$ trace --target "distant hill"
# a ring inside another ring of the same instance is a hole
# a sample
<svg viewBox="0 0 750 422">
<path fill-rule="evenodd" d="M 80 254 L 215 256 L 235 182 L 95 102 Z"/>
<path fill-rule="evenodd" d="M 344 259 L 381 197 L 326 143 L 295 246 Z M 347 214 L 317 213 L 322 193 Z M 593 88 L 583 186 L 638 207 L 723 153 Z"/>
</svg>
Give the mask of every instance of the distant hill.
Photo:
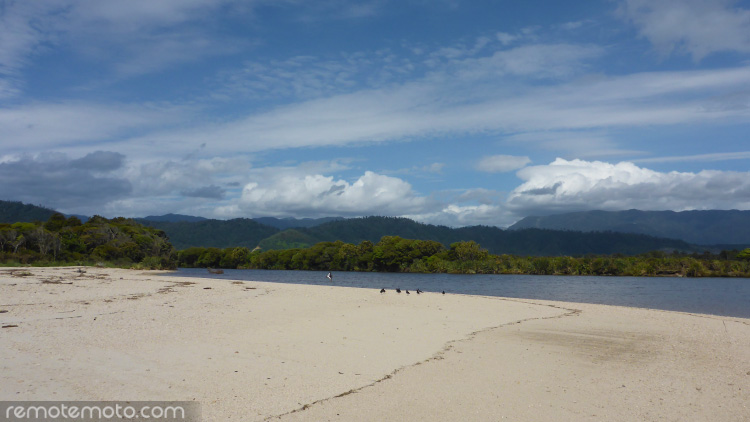
<svg viewBox="0 0 750 422">
<path fill-rule="evenodd" d="M 186 215 L 169 213 L 164 215 L 156 216 L 149 216 L 141 218 L 135 220 L 144 220 L 162 222 L 194 222 L 208 220 L 203 217 Z"/>
<path fill-rule="evenodd" d="M 308 218 L 298 219 L 289 217 L 283 219 L 272 217 L 260 217 L 251 219 L 262 224 L 282 230 L 291 228 L 308 227 L 312 227 L 329 222 L 334 221 L 343 220 L 343 217 Z M 135 219 L 138 220 L 144 220 L 160 222 L 195 222 L 209 220 L 204 217 L 170 213 L 157 216 L 153 215 Z"/>
<path fill-rule="evenodd" d="M 676 212 L 670 211 L 649 211 L 629 210 L 627 211 L 591 211 L 570 213 L 540 217 L 526 217 L 510 227 L 509 230 L 519 230 L 531 228 L 588 232 L 599 231 L 646 234 L 656 237 L 678 239 L 694 244 L 705 245 L 750 245 L 750 211 L 727 210 L 689 211 Z"/>
<path fill-rule="evenodd" d="M 308 247 L 320 242 L 341 240 L 347 243 L 358 244 L 365 240 L 375 243 L 385 236 L 398 236 L 409 239 L 434 240 L 447 246 L 458 241 L 474 240 L 492 253 L 543 256 L 601 254 L 622 254 L 631 255 L 655 250 L 701 252 L 706 248 L 695 245 L 721 245 L 721 249 L 741 249 L 750 245 L 750 211 L 720 211 L 652 212 L 632 210 L 619 212 L 594 211 L 564 214 L 546 217 L 527 217 L 505 230 L 496 227 L 480 226 L 453 228 L 420 223 L 404 218 L 386 217 L 298 219 L 280 219 L 269 217 L 250 219 L 216 220 L 177 214 L 168 214 L 137 219 L 141 224 L 163 230 L 177 250 L 195 246 L 224 248 L 242 246 L 252 249 L 259 245 L 263 250 Z M 55 211 L 49 208 L 12 201 L 0 201 L 0 223 L 47 221 Z"/>
<path fill-rule="evenodd" d="M 253 218 L 254 221 L 283 230 L 302 227 L 305 228 L 314 227 L 328 222 L 344 220 L 344 217 L 339 217 L 309 218 L 298 219 L 289 217 L 281 219 L 273 217 L 261 217 L 257 218 Z"/>
<path fill-rule="evenodd" d="M 38 205 L 25 204 L 18 201 L 6 201 L 0 200 L 0 223 L 30 222 L 39 221 L 46 221 L 57 211 Z"/>
<path fill-rule="evenodd" d="M 278 229 L 264 225 L 250 219 L 241 219 L 219 220 L 208 219 L 194 222 L 182 221 L 173 222 L 165 221 L 154 221 L 142 219 L 137 220 L 141 224 L 163 230 L 167 235 L 171 243 L 178 249 L 183 249 L 194 246 L 223 248 L 241 246 L 253 249 L 263 239 L 278 233 Z"/>
<path fill-rule="evenodd" d="M 404 218 L 382 217 L 364 217 L 332 222 L 315 227 L 281 231 L 260 242 L 259 246 L 265 250 L 309 247 L 319 242 L 340 240 L 347 243 L 357 244 L 366 240 L 374 243 L 384 236 L 398 236 L 409 239 L 434 240 L 448 246 L 453 242 L 474 240 L 493 254 L 504 254 L 548 256 L 598 254 L 621 254 L 632 255 L 657 250 L 693 252 L 701 249 L 682 241 L 671 239 L 663 239 L 641 234 L 619 233 L 589 233 L 533 229 L 509 231 L 487 226 L 477 226 L 454 229 L 443 226 L 428 225 Z"/>
</svg>

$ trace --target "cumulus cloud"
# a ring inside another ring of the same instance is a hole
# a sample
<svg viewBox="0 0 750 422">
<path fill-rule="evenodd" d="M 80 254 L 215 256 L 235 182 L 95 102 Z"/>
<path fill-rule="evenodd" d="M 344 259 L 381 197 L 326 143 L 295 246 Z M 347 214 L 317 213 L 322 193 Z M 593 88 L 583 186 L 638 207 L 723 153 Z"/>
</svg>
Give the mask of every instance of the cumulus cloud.
<svg viewBox="0 0 750 422">
<path fill-rule="evenodd" d="M 507 203 L 509 209 L 522 215 L 546 214 L 561 212 L 597 209 L 610 210 L 640 209 L 645 210 L 739 209 L 750 209 L 750 172 L 739 172 L 704 170 L 696 173 L 682 172 L 663 173 L 640 167 L 627 161 L 614 164 L 599 161 L 567 160 L 559 158 L 547 165 L 533 166 L 522 169 L 517 174 L 524 182 L 510 193 Z"/>
<path fill-rule="evenodd" d="M 532 161 L 526 156 L 496 155 L 492 156 L 484 157 L 477 163 L 477 169 L 484 172 L 495 173 L 501 173 L 516 170 L 522 168 Z"/>
<path fill-rule="evenodd" d="M 208 159 L 164 160 L 148 161 L 129 166 L 124 172 L 125 177 L 132 182 L 134 189 L 134 196 L 150 196 L 154 197 L 167 196 L 178 194 L 189 197 L 202 198 L 222 198 L 225 193 L 224 189 L 219 186 L 219 180 L 229 183 L 235 182 L 244 177 L 249 167 L 247 161 L 240 158 L 225 158 L 215 157 Z"/>
<path fill-rule="evenodd" d="M 0 198 L 16 200 L 28 203 L 39 204 L 67 212 L 79 212 L 84 209 L 90 209 L 130 194 L 132 187 L 129 181 L 108 173 L 122 166 L 122 157 L 115 153 L 101 151 L 89 154 L 79 159 L 72 159 L 63 154 L 41 154 L 34 156 L 24 156 L 16 158 L 6 158 L 0 165 Z"/>
<path fill-rule="evenodd" d="M 665 55 L 675 52 L 688 53 L 697 61 L 712 53 L 723 51 L 732 51 L 744 53 L 750 52 L 750 10 L 736 6 L 737 0 L 625 0 L 619 9 L 621 16 L 635 24 L 639 31 L 640 35 L 648 39 L 658 51 Z"/>
<path fill-rule="evenodd" d="M 502 206 L 490 204 L 469 205 L 455 204 L 448 204 L 438 211 L 422 214 L 404 215 L 404 217 L 430 224 L 441 225 L 452 227 L 460 227 L 480 225 L 497 226 L 508 226 L 517 220 L 513 215 L 505 210 Z"/>
<path fill-rule="evenodd" d="M 367 171 L 352 183 L 329 176 L 314 174 L 302 176 L 296 175 L 286 175 L 260 183 L 252 182 L 245 185 L 239 204 L 240 208 L 254 216 L 270 215 L 275 216 L 293 215 L 316 216 L 342 215 L 347 216 L 376 215 L 401 215 L 423 211 L 431 206 L 431 201 L 416 194 L 410 184 L 401 179 Z"/>
</svg>

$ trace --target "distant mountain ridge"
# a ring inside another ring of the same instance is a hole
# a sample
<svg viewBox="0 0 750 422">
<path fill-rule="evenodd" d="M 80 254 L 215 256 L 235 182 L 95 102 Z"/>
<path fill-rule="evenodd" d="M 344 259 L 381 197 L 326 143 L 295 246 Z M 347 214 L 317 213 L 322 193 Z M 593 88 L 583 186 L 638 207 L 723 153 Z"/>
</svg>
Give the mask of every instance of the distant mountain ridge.
<svg viewBox="0 0 750 422">
<path fill-rule="evenodd" d="M 278 229 L 259 223 L 251 219 L 239 218 L 230 220 L 218 220 L 206 219 L 198 221 L 157 221 L 141 219 L 136 220 L 144 225 L 162 230 L 168 235 L 170 241 L 176 249 L 183 249 L 196 246 L 221 248 L 241 246 L 252 249 L 256 247 L 260 241 L 278 232 Z"/>
<path fill-rule="evenodd" d="M 257 218 L 253 218 L 254 221 L 283 230 L 293 228 L 303 227 L 307 228 L 317 226 L 328 222 L 344 220 L 344 217 L 305 218 L 299 219 L 290 217 L 279 219 L 281 218 L 269 217 L 261 217 Z"/>
<path fill-rule="evenodd" d="M 453 242 L 473 240 L 493 254 L 504 254 L 546 256 L 599 254 L 619 254 L 633 255 L 658 250 L 670 251 L 677 250 L 691 252 L 702 250 L 683 241 L 671 239 L 664 239 L 641 234 L 623 233 L 590 233 L 534 229 L 510 231 L 488 226 L 477 226 L 458 228 L 452 228 L 421 223 L 405 218 L 387 217 L 361 217 L 332 222 L 309 228 L 300 228 L 281 231 L 261 241 L 259 245 L 263 250 L 274 249 L 305 248 L 320 242 L 341 240 L 346 243 L 358 244 L 364 241 L 377 242 L 382 236 L 397 236 L 408 239 L 433 240 L 448 246 Z"/>
<path fill-rule="evenodd" d="M 345 219 L 338 217 L 311 219 L 279 219 L 271 217 L 252 219 L 215 220 L 178 214 L 169 214 L 136 219 L 139 223 L 163 230 L 177 250 L 192 247 L 246 247 L 252 249 L 259 247 L 264 250 L 276 249 L 305 248 L 324 241 L 340 241 L 356 244 L 366 240 L 374 243 L 384 236 L 397 236 L 407 239 L 434 240 L 448 246 L 453 242 L 473 240 L 492 253 L 499 254 L 546 256 L 600 254 L 621 254 L 632 255 L 656 250 L 669 251 L 701 252 L 707 248 L 695 244 L 722 245 L 722 249 L 732 249 L 731 245 L 750 245 L 750 211 L 655 212 L 632 211 L 612 212 L 601 211 L 565 214 L 548 217 L 529 217 L 514 225 L 508 230 L 487 226 L 452 228 L 421 223 L 406 218 L 388 217 L 368 217 Z M 45 221 L 56 211 L 47 208 L 8 201 L 0 201 L 0 222 Z M 678 237 L 686 232 L 716 234 L 714 239 L 706 241 L 705 237 L 697 237 L 698 241 L 689 242 Z"/>
<path fill-rule="evenodd" d="M 144 220 L 162 222 L 194 222 L 207 220 L 208 219 L 203 217 L 178 214 L 168 213 L 168 214 L 157 216 L 149 216 L 141 218 L 135 220 Z"/>
<path fill-rule="evenodd" d="M 508 228 L 510 230 L 521 230 L 530 228 L 587 232 L 598 231 L 645 234 L 658 237 L 677 239 L 700 245 L 714 245 L 723 244 L 750 245 L 750 211 L 726 210 L 686 211 L 679 212 L 669 211 L 650 211 L 629 210 L 625 211 L 590 211 L 569 213 L 538 217 L 526 217 Z"/>
<path fill-rule="evenodd" d="M 39 205 L 25 204 L 19 201 L 8 201 L 0 200 L 0 223 L 30 222 L 39 221 L 46 221 L 57 211 Z"/>
</svg>

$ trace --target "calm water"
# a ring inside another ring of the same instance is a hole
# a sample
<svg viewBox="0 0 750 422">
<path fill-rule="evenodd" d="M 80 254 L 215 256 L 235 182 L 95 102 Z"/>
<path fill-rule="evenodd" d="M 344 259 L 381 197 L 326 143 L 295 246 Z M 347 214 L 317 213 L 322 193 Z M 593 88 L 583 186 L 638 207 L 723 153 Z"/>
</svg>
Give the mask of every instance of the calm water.
<svg viewBox="0 0 750 422">
<path fill-rule="evenodd" d="M 419 274 L 334 272 L 332 282 L 326 278 L 327 272 L 311 271 L 228 270 L 222 275 L 210 275 L 206 269 L 180 269 L 170 275 L 194 277 L 272 282 L 298 284 L 326 285 L 391 290 L 397 288 L 413 290 L 420 289 L 426 292 L 440 292 L 464 294 L 564 301 L 626 306 L 750 318 L 750 279 L 724 278 L 682 278 L 563 276 Z"/>
</svg>

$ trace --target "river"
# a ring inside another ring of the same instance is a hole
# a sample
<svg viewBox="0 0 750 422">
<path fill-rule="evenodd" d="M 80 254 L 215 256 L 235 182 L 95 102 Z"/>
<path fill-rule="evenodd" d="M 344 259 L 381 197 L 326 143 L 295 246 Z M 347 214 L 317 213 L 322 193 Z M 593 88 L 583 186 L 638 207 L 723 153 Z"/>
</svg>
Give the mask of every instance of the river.
<svg viewBox="0 0 750 422">
<path fill-rule="evenodd" d="M 225 270 L 222 275 L 209 274 L 206 269 L 181 269 L 168 275 L 187 277 L 195 277 L 300 284 L 325 285 L 377 289 L 385 288 L 394 295 L 396 288 L 413 291 L 419 288 L 426 292 L 441 292 L 463 294 L 591 303 L 750 318 L 750 279 L 738 278 L 619 277 L 577 276 L 492 275 L 426 274 L 389 273 L 334 272 L 332 281 L 326 277 L 327 272 L 313 271 L 251 270 Z"/>
</svg>

